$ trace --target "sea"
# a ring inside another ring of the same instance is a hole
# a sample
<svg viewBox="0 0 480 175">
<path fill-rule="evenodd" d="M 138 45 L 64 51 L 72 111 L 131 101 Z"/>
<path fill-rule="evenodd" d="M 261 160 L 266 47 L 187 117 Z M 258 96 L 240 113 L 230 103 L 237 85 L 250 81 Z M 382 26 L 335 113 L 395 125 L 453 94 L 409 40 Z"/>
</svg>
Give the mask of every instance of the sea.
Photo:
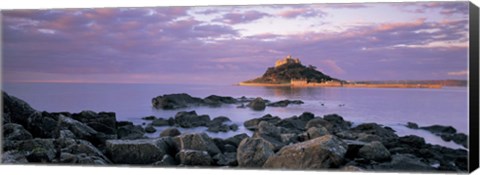
<svg viewBox="0 0 480 175">
<path fill-rule="evenodd" d="M 258 118 L 268 114 L 282 118 L 286 118 L 306 112 L 310 112 L 318 116 L 330 114 L 338 114 L 355 125 L 372 122 L 393 128 L 398 136 L 415 135 L 425 138 L 426 142 L 456 149 L 464 147 L 452 142 L 447 142 L 427 131 L 410 129 L 405 126 L 407 122 L 413 122 L 421 126 L 437 125 L 453 126 L 459 132 L 468 134 L 468 87 L 446 87 L 439 89 L 401 88 L 363 88 L 307 87 L 303 88 L 293 87 L 260 87 L 229 85 L 151 84 L 118 84 L 96 83 L 3 83 L 2 90 L 25 101 L 38 111 L 59 112 L 65 111 L 75 113 L 85 110 L 115 112 L 118 121 L 130 121 L 136 124 L 146 124 L 150 123 L 140 118 L 153 115 L 159 118 L 166 118 L 173 117 L 178 111 L 196 111 L 198 115 L 207 114 L 212 118 L 220 116 L 227 116 L 231 121 L 239 126 L 239 130 L 222 133 L 213 133 L 207 132 L 211 137 L 225 138 L 242 133 L 253 134 L 243 127 L 243 122 L 253 118 Z M 186 93 L 192 96 L 204 98 L 210 95 L 230 96 L 235 98 L 246 97 L 260 97 L 273 101 L 288 99 L 293 100 L 301 100 L 305 103 L 301 105 L 290 105 L 286 107 L 268 107 L 263 111 L 254 111 L 248 108 L 239 108 L 235 105 L 223 105 L 219 107 L 194 107 L 175 110 L 159 110 L 152 107 L 151 100 L 156 96 L 174 93 Z M 179 128 L 184 133 L 205 132 L 206 126 L 190 129 Z M 156 133 L 146 135 L 150 137 L 158 137 L 159 133 L 167 127 L 158 127 Z"/>
</svg>

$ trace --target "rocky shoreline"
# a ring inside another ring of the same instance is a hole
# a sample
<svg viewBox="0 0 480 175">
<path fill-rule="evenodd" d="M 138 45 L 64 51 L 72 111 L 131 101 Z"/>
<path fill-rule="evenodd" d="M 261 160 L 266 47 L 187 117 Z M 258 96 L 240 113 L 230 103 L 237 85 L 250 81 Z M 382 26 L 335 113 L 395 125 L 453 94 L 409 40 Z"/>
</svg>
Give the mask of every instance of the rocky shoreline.
<svg viewBox="0 0 480 175">
<path fill-rule="evenodd" d="M 183 111 L 168 119 L 161 119 L 151 115 L 143 119 L 152 122 L 144 127 L 127 121 L 117 121 L 114 112 L 99 112 L 85 111 L 78 113 L 61 112 L 57 113 L 41 112 L 34 109 L 25 102 L 3 92 L 3 112 L 2 163 L 11 164 L 25 164 L 29 163 L 44 164 L 124 165 L 137 165 L 159 167 L 214 167 L 284 169 L 304 169 L 354 171 L 388 171 L 467 172 L 467 149 L 453 149 L 426 143 L 423 138 L 412 135 L 399 137 L 393 129 L 376 123 L 365 123 L 354 126 L 335 113 L 319 117 L 306 111 L 300 115 L 282 119 L 276 116 L 268 115 L 246 121 L 242 124 L 254 133 L 251 137 L 246 134 L 240 134 L 224 139 L 212 138 L 206 133 L 182 133 L 176 128 L 208 127 L 210 132 L 227 132 L 239 127 L 234 124 L 229 124 L 229 118 L 224 116 L 211 119 L 208 115 L 199 115 L 194 111 Z M 261 110 L 270 105 L 283 106 L 301 103 L 292 101 L 272 102 L 259 98 L 237 98 L 213 96 L 202 99 L 183 94 L 182 98 L 166 95 L 152 99 L 152 105 L 160 109 L 177 109 L 193 105 L 217 106 L 223 104 L 235 104 L 257 110 Z M 448 126 L 417 127 L 416 128 L 428 130 L 444 138 L 466 145 L 467 136 L 453 130 Z M 155 126 L 170 126 L 154 138 L 147 138 L 144 134 L 155 130 Z M 416 127 L 412 122 L 406 126 Z"/>
</svg>

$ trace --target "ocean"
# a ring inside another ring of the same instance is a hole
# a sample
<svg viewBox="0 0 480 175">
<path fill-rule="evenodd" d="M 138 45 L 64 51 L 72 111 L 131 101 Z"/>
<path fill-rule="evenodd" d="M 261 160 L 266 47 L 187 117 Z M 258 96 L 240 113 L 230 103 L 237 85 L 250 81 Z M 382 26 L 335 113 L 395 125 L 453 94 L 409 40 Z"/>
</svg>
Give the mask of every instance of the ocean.
<svg viewBox="0 0 480 175">
<path fill-rule="evenodd" d="M 408 122 L 414 122 L 421 126 L 427 126 L 435 124 L 453 126 L 459 132 L 468 134 L 468 89 L 464 87 L 446 87 L 439 89 L 357 88 L 324 88 L 254 87 L 230 85 L 176 85 L 154 84 L 112 84 L 48 83 L 4 83 L 2 89 L 9 94 L 24 100 L 34 108 L 41 111 L 56 112 L 66 111 L 76 113 L 85 110 L 115 112 L 118 121 L 124 120 L 131 121 L 137 124 L 148 123 L 140 118 L 152 115 L 163 118 L 173 117 L 177 112 L 194 110 L 199 114 L 207 114 L 212 118 L 220 116 L 226 116 L 241 127 L 237 132 L 230 131 L 226 133 L 209 133 L 210 136 L 224 138 L 241 133 L 253 134 L 243 127 L 243 122 L 249 119 L 261 117 L 266 114 L 287 118 L 307 111 L 319 116 L 336 113 L 357 125 L 363 123 L 373 122 L 392 127 L 399 136 L 414 134 L 423 137 L 428 143 L 437 144 L 453 148 L 463 148 L 452 142 L 445 142 L 440 138 L 426 131 L 409 129 L 404 126 Z M 192 96 L 204 98 L 210 95 L 231 96 L 236 98 L 243 97 L 260 97 L 273 101 L 286 99 L 295 100 L 302 100 L 306 104 L 284 107 L 268 107 L 263 111 L 254 111 L 247 108 L 238 108 L 234 105 L 224 105 L 220 107 L 195 107 L 176 110 L 158 110 L 152 107 L 151 99 L 157 96 L 172 93 L 187 93 Z M 184 132 L 198 132 L 207 131 L 205 127 L 190 129 L 180 129 Z M 147 135 L 155 138 L 164 127 L 159 127 L 156 133 Z"/>
</svg>

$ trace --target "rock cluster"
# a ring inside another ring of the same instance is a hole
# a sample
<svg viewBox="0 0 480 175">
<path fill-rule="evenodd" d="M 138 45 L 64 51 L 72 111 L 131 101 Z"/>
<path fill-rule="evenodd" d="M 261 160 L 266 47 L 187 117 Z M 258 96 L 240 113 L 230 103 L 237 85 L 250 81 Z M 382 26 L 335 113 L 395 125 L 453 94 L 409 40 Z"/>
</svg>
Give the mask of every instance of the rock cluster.
<svg viewBox="0 0 480 175">
<path fill-rule="evenodd" d="M 164 130 L 158 138 L 145 138 L 143 128 L 130 122 L 116 121 L 114 113 L 85 111 L 77 114 L 38 112 L 22 101 L 3 92 L 4 108 L 2 163 L 14 164 L 37 163 L 104 165 L 117 164 L 128 164 L 158 166 L 196 166 L 209 167 L 218 166 L 256 168 L 295 169 L 336 169 L 352 171 L 444 171 L 463 172 L 467 171 L 467 151 L 463 149 L 451 149 L 436 145 L 427 144 L 423 138 L 414 135 L 399 137 L 392 128 L 373 123 L 365 123 L 354 126 L 339 115 L 333 114 L 320 117 L 308 112 L 285 119 L 269 115 L 246 121 L 243 125 L 255 133 L 250 137 L 246 134 L 239 134 L 226 139 L 212 138 L 205 133 L 181 133 L 174 127 Z M 228 117 L 218 117 L 211 120 L 208 116 L 200 116 L 193 112 L 183 112 L 174 118 L 157 123 L 165 123 L 191 127 L 198 126 L 220 126 L 228 121 Z M 151 117 L 147 120 L 156 121 L 155 117 Z"/>
</svg>

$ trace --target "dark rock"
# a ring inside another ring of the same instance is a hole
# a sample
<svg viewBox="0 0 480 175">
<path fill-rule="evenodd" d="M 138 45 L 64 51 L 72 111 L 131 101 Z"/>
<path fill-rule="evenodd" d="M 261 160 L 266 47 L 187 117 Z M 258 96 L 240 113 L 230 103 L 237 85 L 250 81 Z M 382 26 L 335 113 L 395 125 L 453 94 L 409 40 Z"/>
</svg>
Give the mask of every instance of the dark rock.
<svg viewBox="0 0 480 175">
<path fill-rule="evenodd" d="M 44 139 L 34 138 L 36 139 L 25 140 L 15 141 L 11 144 L 3 145 L 4 146 L 3 151 L 9 151 L 14 150 L 20 152 L 25 153 L 25 156 L 29 163 L 30 162 L 36 162 L 41 163 L 50 162 L 55 158 L 56 152 L 54 144 L 53 139 Z"/>
<path fill-rule="evenodd" d="M 212 125 L 208 127 L 207 131 L 216 133 L 221 132 L 228 132 L 230 129 L 231 128 L 227 125 L 223 124 L 219 124 L 217 125 Z"/>
<path fill-rule="evenodd" d="M 247 134 L 243 133 L 241 134 L 240 134 L 230 137 L 226 139 L 225 138 L 225 142 L 232 145 L 236 147 L 238 147 L 239 144 L 243 139 L 248 138 L 250 137 Z"/>
<path fill-rule="evenodd" d="M 223 147 L 223 148 L 222 152 L 225 153 L 232 152 L 236 152 L 237 147 L 231 144 L 225 144 Z"/>
<path fill-rule="evenodd" d="M 152 99 L 152 106 L 158 109 L 164 109 L 169 110 L 174 109 L 185 108 L 194 105 L 199 105 L 203 103 L 203 100 L 199 98 L 193 97 L 187 94 L 183 93 L 179 94 L 169 94 L 161 96 L 158 96 Z"/>
<path fill-rule="evenodd" d="M 354 140 L 343 140 L 347 145 L 347 151 L 345 155 L 346 158 L 348 158 L 352 159 L 358 155 L 358 152 L 360 149 L 368 143 Z"/>
<path fill-rule="evenodd" d="M 262 121 L 266 121 L 271 123 L 275 125 L 281 120 L 279 117 L 273 117 L 272 115 L 268 114 L 260 118 L 256 118 L 245 121 L 244 124 L 245 127 L 250 130 L 256 130 L 258 124 Z"/>
<path fill-rule="evenodd" d="M 148 117 L 144 117 L 141 119 L 146 120 L 154 120 L 157 118 L 154 116 L 146 116 Z"/>
<path fill-rule="evenodd" d="M 274 155 L 273 149 L 274 149 L 273 145 L 267 142 L 262 139 L 254 138 L 246 138 L 241 141 L 237 149 L 237 158 L 238 166 L 241 167 L 262 167 L 265 162 L 270 156 Z"/>
<path fill-rule="evenodd" d="M 237 124 L 233 124 L 229 126 L 229 129 L 233 131 L 237 131 L 239 128 Z"/>
<path fill-rule="evenodd" d="M 153 126 L 168 126 L 170 125 L 169 121 L 162 118 L 157 118 L 159 119 L 154 119 L 151 124 Z"/>
<path fill-rule="evenodd" d="M 312 119 L 306 123 L 305 128 L 306 129 L 308 129 L 312 127 L 316 127 L 318 128 L 322 127 L 326 128 L 329 132 L 332 131 L 333 131 L 333 124 L 332 124 L 326 120 L 325 120 L 321 118 L 315 118 L 313 119 Z"/>
<path fill-rule="evenodd" d="M 363 147 L 359 149 L 358 154 L 359 157 L 367 159 L 367 160 L 371 160 L 379 162 L 389 160 L 391 155 L 389 151 L 386 149 L 382 143 L 377 141 L 373 141 L 364 145 Z"/>
<path fill-rule="evenodd" d="M 293 143 L 295 143 L 299 141 L 298 135 L 296 134 L 290 133 L 286 133 L 288 134 L 280 134 L 281 142 L 285 144 L 286 145 Z"/>
<path fill-rule="evenodd" d="M 144 134 L 145 132 L 143 128 L 139 125 L 124 125 L 126 126 L 122 126 L 117 129 L 119 139 L 137 139 L 144 138 Z"/>
<path fill-rule="evenodd" d="M 62 154 L 67 153 L 76 155 L 77 157 L 81 155 L 85 155 L 84 161 L 83 164 L 108 164 L 112 162 L 97 148 L 87 141 L 78 139 L 77 140 L 71 139 L 71 141 L 65 141 L 70 143 L 68 143 L 62 146 L 62 150 L 61 148 Z M 82 162 L 82 159 L 79 158 L 79 162 Z"/>
<path fill-rule="evenodd" d="M 349 129 L 351 126 L 351 122 L 345 121 L 342 117 L 337 114 L 331 114 L 323 116 L 323 119 L 327 121 L 333 125 L 334 131 L 334 132 L 338 132 Z"/>
<path fill-rule="evenodd" d="M 356 166 L 350 165 L 346 165 L 348 166 L 345 166 L 341 168 L 340 169 L 340 170 L 352 172 L 360 172 L 365 171 L 364 169 Z"/>
<path fill-rule="evenodd" d="M 116 137 L 117 133 L 116 128 L 113 128 L 102 123 L 95 122 L 91 122 L 86 124 L 88 125 L 88 126 L 95 130 L 95 131 L 104 133 L 108 135 L 115 135 L 112 137 Z"/>
<path fill-rule="evenodd" d="M 260 97 L 258 97 L 256 98 L 247 105 L 249 107 L 254 110 L 259 111 L 264 110 L 266 108 L 266 104 L 265 100 L 264 100 Z"/>
<path fill-rule="evenodd" d="M 144 129 L 146 133 L 153 133 L 157 131 L 158 130 L 154 129 L 156 128 L 151 125 L 147 125 L 149 126 L 145 127 L 145 129 Z"/>
<path fill-rule="evenodd" d="M 304 121 L 307 122 L 314 118 L 315 117 L 313 113 L 307 112 L 302 113 L 298 118 L 299 118 L 299 119 Z"/>
<path fill-rule="evenodd" d="M 60 115 L 59 118 L 61 125 L 69 130 L 73 133 L 74 133 L 76 137 L 81 139 L 90 140 L 96 137 L 94 136 L 98 133 L 94 129 L 83 123 L 74 119 Z"/>
<path fill-rule="evenodd" d="M 203 166 L 209 166 L 211 165 L 213 161 L 211 157 L 206 151 L 194 150 L 183 149 L 176 155 L 176 159 L 179 160 L 180 164 L 185 165 L 197 166 L 195 165 Z"/>
<path fill-rule="evenodd" d="M 94 127 L 90 126 L 90 124 L 96 124 L 96 125 L 100 124 L 104 125 L 104 127 L 108 127 L 109 129 L 114 131 L 103 132 L 106 134 L 114 134 L 116 133 L 115 129 L 117 128 L 116 124 L 117 122 L 115 113 L 111 112 L 99 112 L 98 114 L 92 111 L 83 111 L 77 114 L 72 114 L 71 117 L 72 118 L 76 120 L 86 124 L 95 129 Z M 69 116 L 65 115 L 63 115 L 67 117 Z M 103 131 L 99 131 L 97 132 L 101 132 Z"/>
<path fill-rule="evenodd" d="M 60 158 L 60 162 L 58 163 L 64 163 L 73 164 L 78 162 L 78 159 L 76 155 L 68 153 L 63 153 L 62 151 Z"/>
<path fill-rule="evenodd" d="M 269 158 L 268 159 L 263 166 L 263 168 L 275 168 L 298 169 L 317 169 L 338 167 L 342 164 L 344 155 L 347 151 L 347 146 L 344 142 L 332 135 L 327 135 L 315 139 L 283 147 L 279 152 Z"/>
<path fill-rule="evenodd" d="M 376 135 L 370 134 L 361 133 L 356 135 L 359 137 L 357 139 L 358 141 L 367 142 L 380 141 L 381 143 L 382 139 L 382 138 Z"/>
<path fill-rule="evenodd" d="M 29 104 L 24 101 L 13 96 L 11 96 L 4 92 L 2 92 L 3 102 L 3 110 L 4 118 L 3 122 L 9 123 L 10 122 L 20 124 L 26 127 L 29 122 L 29 118 L 32 114 L 36 112 L 36 110 L 32 108 Z"/>
<path fill-rule="evenodd" d="M 26 125 L 23 125 L 25 129 L 29 131 L 35 139 L 36 138 L 53 138 L 55 137 L 55 133 L 53 133 L 57 130 L 58 126 L 58 116 L 49 114 L 50 113 L 44 112 L 36 112 L 32 114 L 28 117 L 28 121 Z M 82 124 L 80 125 L 86 125 L 80 122 L 79 122 L 77 122 Z"/>
<path fill-rule="evenodd" d="M 399 138 L 399 142 L 402 143 L 409 145 L 411 147 L 421 148 L 422 147 L 426 144 L 424 138 L 413 135 L 408 135 Z"/>
<path fill-rule="evenodd" d="M 456 129 L 450 126 L 434 125 L 430 126 L 424 127 L 420 127 L 420 129 L 423 129 L 431 132 L 435 134 L 454 134 L 456 133 Z"/>
<path fill-rule="evenodd" d="M 88 156 L 84 154 L 78 154 L 77 157 L 77 162 L 78 164 L 93 165 L 107 165 L 107 162 L 106 162 L 100 158 L 95 156 Z"/>
<path fill-rule="evenodd" d="M 412 129 L 419 129 L 419 128 L 418 124 L 411 122 L 407 122 L 407 123 L 406 127 Z"/>
<path fill-rule="evenodd" d="M 267 142 L 271 143 L 274 147 L 274 151 L 278 150 L 285 145 L 282 141 L 280 135 L 280 129 L 270 123 L 265 121 L 261 121 L 258 125 L 258 129 L 257 130 L 254 134 L 253 138 L 258 138 L 262 139 Z"/>
<path fill-rule="evenodd" d="M 179 146 L 180 146 L 179 150 L 193 150 L 206 151 L 211 155 L 215 155 L 221 152 L 214 142 L 207 134 L 203 133 L 195 133 L 193 134 L 188 134 L 177 136 L 179 139 Z"/>
<path fill-rule="evenodd" d="M 31 139 L 33 138 L 31 134 L 27 130 L 23 128 L 23 126 L 18 124 L 12 123 L 8 123 L 3 125 L 3 135 L 2 139 L 7 140 L 24 140 Z"/>
<path fill-rule="evenodd" d="M 171 156 L 167 154 L 165 154 L 161 160 L 154 163 L 153 165 L 158 166 L 174 166 L 178 164 L 176 160 Z"/>
<path fill-rule="evenodd" d="M 207 126 L 214 125 L 218 125 L 226 123 L 224 122 L 228 122 L 232 121 L 227 117 L 223 116 L 218 116 L 220 117 L 217 117 L 211 120 L 207 125 Z"/>
<path fill-rule="evenodd" d="M 365 124 L 361 124 L 351 129 L 351 131 L 358 133 L 369 134 L 379 136 L 382 140 L 382 142 L 388 139 L 391 139 L 398 138 L 398 137 L 392 130 L 386 129 L 383 127 L 375 123 L 363 123 Z"/>
<path fill-rule="evenodd" d="M 300 100 L 280 100 L 282 101 L 272 102 L 274 103 L 270 103 L 266 106 L 273 107 L 285 107 L 291 104 L 295 104 L 297 105 L 304 104 L 304 102 Z"/>
<path fill-rule="evenodd" d="M 149 164 L 162 160 L 163 156 L 167 154 L 170 147 L 167 140 L 163 138 L 157 139 L 148 139 L 126 140 L 108 140 L 106 143 L 106 148 L 107 156 L 110 157 L 111 161 L 118 164 Z"/>
<path fill-rule="evenodd" d="M 116 122 L 117 127 L 121 127 L 130 125 L 131 126 L 135 125 L 132 123 L 134 122 L 126 121 L 120 121 Z"/>
<path fill-rule="evenodd" d="M 343 131 L 335 133 L 336 136 L 342 139 L 352 140 L 356 140 L 358 138 L 358 134 L 352 131 L 348 130 L 344 131 Z"/>
<path fill-rule="evenodd" d="M 237 100 L 236 99 L 232 97 L 220 96 L 215 95 L 211 95 L 203 99 L 205 104 L 212 106 L 218 106 L 222 104 L 233 104 L 237 102 Z"/>
<path fill-rule="evenodd" d="M 198 116 L 195 111 L 185 112 L 187 111 L 181 111 L 183 112 L 178 112 L 175 116 L 175 123 L 184 128 L 190 128 L 202 126 L 207 126 L 207 125 L 210 121 L 210 117 L 207 115 L 202 115 Z"/>
<path fill-rule="evenodd" d="M 169 137 L 174 137 L 180 135 L 181 133 L 177 128 L 171 127 L 169 128 L 168 128 L 164 130 L 160 133 L 160 137 L 171 136 Z"/>
<path fill-rule="evenodd" d="M 75 139 L 76 137 L 74 133 L 73 133 L 69 130 L 60 130 L 59 133 L 60 133 L 59 135 L 59 139 Z"/>
<path fill-rule="evenodd" d="M 2 153 L 2 164 L 24 164 L 28 163 L 28 161 L 26 157 L 25 158 L 25 154 L 18 151 L 7 151 Z"/>
<path fill-rule="evenodd" d="M 305 130 L 306 124 L 307 122 L 298 118 L 299 117 L 294 116 L 292 117 L 283 119 L 275 125 L 277 126 L 287 128 L 287 129 L 295 131 L 299 131 L 300 132 Z"/>
<path fill-rule="evenodd" d="M 229 152 L 222 154 L 223 153 L 216 154 L 218 155 L 213 156 L 213 160 L 216 165 L 223 166 L 234 166 L 238 165 L 236 157 L 236 153 L 234 152 Z"/>
<path fill-rule="evenodd" d="M 418 158 L 410 154 L 396 154 L 391 156 L 392 161 L 383 163 L 376 165 L 374 165 L 374 170 L 391 171 L 432 171 L 435 169 L 423 162 Z"/>
</svg>

